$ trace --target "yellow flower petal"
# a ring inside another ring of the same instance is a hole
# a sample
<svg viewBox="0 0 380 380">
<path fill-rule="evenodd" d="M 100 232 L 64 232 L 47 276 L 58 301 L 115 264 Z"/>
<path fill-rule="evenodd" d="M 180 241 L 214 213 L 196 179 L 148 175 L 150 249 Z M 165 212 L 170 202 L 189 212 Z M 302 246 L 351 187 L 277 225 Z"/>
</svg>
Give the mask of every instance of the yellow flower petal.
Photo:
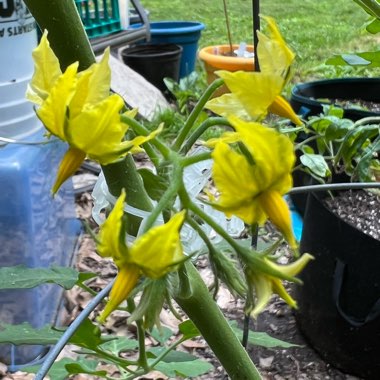
<svg viewBox="0 0 380 380">
<path fill-rule="evenodd" d="M 268 109 L 276 97 L 282 90 L 283 84 L 283 80 L 280 76 L 269 73 L 236 71 L 238 72 L 218 71 L 217 74 L 224 79 L 226 85 L 238 100 L 245 111 L 253 120 L 261 120 L 266 116 Z"/>
<path fill-rule="evenodd" d="M 273 102 L 269 107 L 268 110 L 272 113 L 278 115 L 282 117 L 287 118 L 297 125 L 301 125 L 303 124 L 299 117 L 298 116 L 294 111 L 289 103 L 281 96 L 276 96 Z"/>
<path fill-rule="evenodd" d="M 291 247 L 291 248 L 296 249 L 297 245 L 293 232 L 292 227 L 291 216 L 287 202 L 284 199 L 278 191 L 268 190 L 262 193 L 258 198 L 258 200 L 263 210 L 268 217 L 281 232 Z"/>
<path fill-rule="evenodd" d="M 69 148 L 69 149 L 65 154 L 61 162 L 58 170 L 57 177 L 52 189 L 52 193 L 55 194 L 63 183 L 75 173 L 78 169 L 85 158 L 85 153 L 77 149 L 73 148 Z"/>
<path fill-rule="evenodd" d="M 56 81 L 54 85 L 51 89 L 49 95 L 40 108 L 36 112 L 38 116 L 50 133 L 65 141 L 66 141 L 65 128 L 68 121 L 68 117 L 67 112 L 69 103 L 75 92 L 76 80 L 77 82 L 76 75 L 78 63 L 74 63 L 67 68 L 64 74 L 61 75 Z"/>
<path fill-rule="evenodd" d="M 124 104 L 122 99 L 118 95 L 114 94 L 96 105 L 83 111 L 76 117 L 70 120 L 66 135 L 68 143 L 87 153 L 88 157 L 92 158 L 102 164 L 107 164 L 120 158 L 123 148 L 122 141 L 128 126 L 121 122 L 119 113 Z"/>
<path fill-rule="evenodd" d="M 60 75 L 62 74 L 58 60 L 50 46 L 47 36 L 47 32 L 45 29 L 38 46 L 32 53 L 34 61 L 35 69 L 31 82 L 29 83 L 26 95 L 28 99 L 37 104 L 41 105 L 43 101 L 47 98 L 53 86 Z"/>
<path fill-rule="evenodd" d="M 269 30 L 269 38 L 259 31 L 258 34 L 259 41 L 258 46 L 258 55 L 260 66 L 260 70 L 263 72 L 276 74 L 281 76 L 285 82 L 288 78 L 289 69 L 294 60 L 295 55 L 286 43 L 282 36 L 274 19 L 269 17 L 262 17 L 267 23 Z"/>
<path fill-rule="evenodd" d="M 269 301 L 272 294 L 275 293 L 279 295 L 289 306 L 296 308 L 297 306 L 296 302 L 287 292 L 282 283 L 281 279 L 259 271 L 255 268 L 247 268 L 247 277 L 254 289 L 254 294 L 256 302 L 251 314 L 255 319 L 261 311 L 262 312 Z M 278 272 L 279 274 L 283 273 L 284 275 L 293 277 L 298 274 L 313 257 L 308 254 L 304 254 L 303 256 L 293 263 L 286 265 L 279 265 L 271 261 L 267 258 L 263 259 L 266 265 Z"/>
<path fill-rule="evenodd" d="M 293 277 L 299 274 L 310 261 L 314 259 L 314 257 L 308 253 L 304 253 L 302 256 L 295 261 L 289 264 L 285 265 L 278 265 L 267 259 L 266 260 L 267 264 L 271 267 L 283 273 L 287 276 L 291 276 Z"/>
<path fill-rule="evenodd" d="M 223 142 L 217 144 L 212 154 L 214 161 L 212 172 L 212 177 L 220 194 L 220 198 L 218 202 L 212 206 L 224 212 L 229 218 L 232 214 L 239 217 L 248 224 L 254 223 L 258 219 L 262 220 L 263 214 L 258 203 L 253 201 L 260 190 L 257 186 L 253 175 L 254 171 L 253 167 L 242 154 L 239 154 Z"/>
<path fill-rule="evenodd" d="M 225 94 L 219 97 L 214 98 L 210 100 L 206 103 L 205 107 L 213 112 L 218 115 L 225 117 L 227 117 L 231 115 L 235 115 L 240 118 L 245 120 L 249 120 L 250 116 L 246 111 L 241 102 L 236 95 L 231 93 L 232 94 Z"/>
<path fill-rule="evenodd" d="M 262 312 L 270 300 L 273 293 L 272 284 L 268 277 L 264 275 L 257 274 L 253 274 L 249 276 L 249 278 L 253 285 L 255 289 L 255 295 L 256 301 L 253 309 L 250 313 L 252 318 L 256 319 L 258 315 Z"/>
<path fill-rule="evenodd" d="M 110 297 L 104 310 L 98 319 L 102 324 L 106 319 L 123 301 L 127 299 L 129 295 L 136 285 L 140 276 L 140 271 L 138 267 L 134 265 L 124 265 L 119 271 L 114 284 L 110 293 Z"/>
<path fill-rule="evenodd" d="M 181 211 L 172 217 L 166 224 L 151 228 L 148 232 L 138 238 L 130 249 L 131 261 L 138 266 L 145 275 L 151 278 L 156 279 L 175 269 L 175 265 L 183 261 L 186 257 L 183 252 L 179 233 L 185 217 L 185 211 Z"/>
<path fill-rule="evenodd" d="M 123 190 L 106 220 L 101 226 L 98 236 L 98 241 L 97 250 L 100 256 L 105 257 L 111 257 L 115 260 L 116 264 L 121 266 L 126 261 L 128 254 L 128 249 L 125 240 L 126 233 L 124 227 L 123 219 L 124 211 L 124 206 L 126 195 L 124 190 Z"/>
</svg>

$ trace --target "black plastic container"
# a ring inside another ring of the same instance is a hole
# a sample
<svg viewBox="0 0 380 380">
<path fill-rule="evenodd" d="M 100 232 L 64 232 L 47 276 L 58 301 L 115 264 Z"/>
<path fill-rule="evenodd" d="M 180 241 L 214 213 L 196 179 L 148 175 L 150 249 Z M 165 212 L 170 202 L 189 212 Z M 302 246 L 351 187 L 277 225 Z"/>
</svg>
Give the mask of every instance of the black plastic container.
<svg viewBox="0 0 380 380">
<path fill-rule="evenodd" d="M 309 252 L 315 256 L 315 260 L 304 269 L 300 276 L 304 284 L 296 289 L 296 297 L 299 307 L 296 316 L 298 326 L 309 342 L 324 359 L 345 372 L 368 379 L 380 380 L 380 242 L 345 222 L 329 210 L 322 202 L 323 193 L 311 193 L 308 198 L 303 227 L 303 233 L 301 241 L 301 252 Z"/>
<path fill-rule="evenodd" d="M 337 99 L 348 100 L 360 100 L 380 103 L 380 78 L 341 78 L 339 79 L 333 79 L 310 82 L 297 85 L 293 87 L 290 102 L 295 112 L 305 117 L 321 114 L 323 110 L 322 105 L 329 104 L 328 100 L 333 101 Z M 380 113 L 362 110 L 354 108 L 347 108 L 344 112 L 344 117 L 355 121 L 362 118 L 370 116 L 379 116 Z"/>
<path fill-rule="evenodd" d="M 163 81 L 166 76 L 176 81 L 179 81 L 179 74 L 180 62 L 182 51 L 182 47 L 174 44 L 141 44 L 126 48 L 121 51 L 121 55 L 124 63 L 141 75 L 156 87 L 165 93 L 167 89 Z"/>
</svg>

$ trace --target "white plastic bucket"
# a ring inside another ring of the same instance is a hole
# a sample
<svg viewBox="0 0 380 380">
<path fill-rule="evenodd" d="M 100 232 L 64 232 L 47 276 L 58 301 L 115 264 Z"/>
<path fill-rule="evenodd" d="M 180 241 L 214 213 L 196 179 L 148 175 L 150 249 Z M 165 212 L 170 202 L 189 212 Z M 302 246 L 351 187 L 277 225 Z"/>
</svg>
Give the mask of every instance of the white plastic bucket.
<svg viewBox="0 0 380 380">
<path fill-rule="evenodd" d="M 41 124 L 35 115 L 32 104 L 24 98 L 28 83 L 32 77 L 34 66 L 32 58 L 32 51 L 37 45 L 37 34 L 35 21 L 23 2 L 20 0 L 0 0 L 0 111 L 0 137 L 12 138 L 21 140 L 33 134 L 41 128 Z"/>
</svg>

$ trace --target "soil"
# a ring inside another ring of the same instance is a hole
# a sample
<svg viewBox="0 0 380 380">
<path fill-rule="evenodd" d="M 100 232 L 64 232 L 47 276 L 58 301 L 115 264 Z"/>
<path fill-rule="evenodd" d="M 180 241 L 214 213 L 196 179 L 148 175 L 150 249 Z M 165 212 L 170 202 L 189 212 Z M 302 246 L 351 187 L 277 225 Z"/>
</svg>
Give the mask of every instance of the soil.
<svg viewBox="0 0 380 380">
<path fill-rule="evenodd" d="M 330 210 L 351 225 L 359 229 L 366 234 L 380 241 L 380 198 L 379 191 L 373 192 L 366 190 L 358 190 L 356 191 L 346 191 L 340 192 L 333 198 L 327 198 L 325 201 Z"/>
<path fill-rule="evenodd" d="M 274 337 L 300 346 L 285 349 L 281 348 L 266 348 L 255 346 L 248 346 L 248 352 L 262 374 L 264 380 L 280 380 L 284 379 L 293 380 L 305 379 L 316 380 L 359 380 L 358 377 L 343 373 L 326 362 L 311 348 L 298 330 L 294 312 L 280 298 L 274 297 L 256 322 L 250 321 L 250 329 L 258 331 L 263 331 Z M 81 271 L 93 271 L 100 275 L 89 286 L 98 291 L 106 285 L 116 274 L 116 268 L 111 261 L 102 259 L 96 254 L 94 242 L 89 235 L 83 234 L 80 239 L 79 249 L 76 256 L 76 267 Z M 87 190 L 78 192 L 76 200 L 78 217 L 82 220 L 88 222 L 93 229 L 96 225 L 91 217 L 92 199 L 88 188 L 98 178 L 93 172 L 84 170 L 75 177 L 75 186 Z M 229 379 L 203 339 L 199 338 L 184 343 L 180 349 L 194 354 L 212 363 L 215 369 L 207 374 L 199 377 L 195 380 L 214 379 L 218 380 Z M 85 292 L 80 289 L 74 288 L 66 293 L 66 308 L 63 314 L 63 323 L 67 325 L 74 320 L 87 304 L 91 297 Z M 242 300 L 233 298 L 225 288 L 221 287 L 217 297 L 217 301 L 223 312 L 231 320 L 235 320 L 241 326 L 244 320 L 243 309 L 244 305 Z M 125 324 L 126 316 L 121 312 L 116 312 L 111 315 L 104 328 L 111 334 L 134 336 L 135 331 Z M 33 379 L 33 375 L 24 373 L 20 371 L 12 374 L 7 372 L 6 366 L 0 364 L 0 378 L 7 380 L 20 380 Z M 206 257 L 201 257 L 197 262 L 197 266 L 202 276 L 209 285 L 212 281 L 212 275 Z M 163 310 L 161 317 L 161 323 L 174 331 L 178 331 L 178 321 L 169 310 Z M 271 225 L 266 225 L 265 233 L 260 238 L 267 241 L 273 239 L 275 233 Z M 139 379 L 169 379 L 157 371 L 147 376 Z M 61 356 L 74 356 L 75 347 L 66 347 Z M 70 378 L 74 380 L 99 379 L 97 377 L 85 375 L 78 375 Z M 289 256 L 286 246 L 282 246 L 285 258 Z M 99 312 L 95 311 L 90 317 L 95 320 Z M 155 345 L 155 341 L 147 339 L 147 345 Z M 110 367 L 111 376 L 115 376 Z"/>
<path fill-rule="evenodd" d="M 328 102 L 337 106 L 339 106 L 345 109 L 358 109 L 372 112 L 379 113 L 380 111 L 380 103 L 370 101 L 366 101 L 361 99 L 352 99 L 348 100 L 344 99 L 328 99 Z M 325 101 L 327 100 L 326 99 L 320 99 L 318 100 Z"/>
</svg>

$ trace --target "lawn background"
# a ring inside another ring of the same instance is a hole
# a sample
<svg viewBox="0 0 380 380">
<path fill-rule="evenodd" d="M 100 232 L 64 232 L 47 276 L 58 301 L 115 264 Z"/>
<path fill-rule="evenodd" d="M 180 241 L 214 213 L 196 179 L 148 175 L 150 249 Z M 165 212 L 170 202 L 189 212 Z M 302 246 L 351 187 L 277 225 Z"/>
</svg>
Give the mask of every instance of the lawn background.
<svg viewBox="0 0 380 380">
<path fill-rule="evenodd" d="M 367 19 L 367 15 L 353 0 L 261 0 L 260 12 L 265 15 L 274 17 L 279 25 L 281 31 L 287 41 L 296 53 L 295 76 L 292 82 L 315 78 L 326 78 L 338 76 L 352 76 L 357 75 L 376 76 L 376 71 L 362 70 L 354 70 L 350 68 L 338 68 L 324 65 L 325 60 L 335 53 L 357 52 L 375 49 L 379 40 L 377 36 L 369 35 L 364 29 L 363 25 Z M 222 0 L 195 1 L 173 0 L 141 0 L 142 4 L 149 12 L 150 21 L 170 20 L 197 21 L 204 23 L 206 27 L 199 42 L 200 48 L 207 45 L 227 43 L 227 35 L 225 26 Z M 252 0 L 227 0 L 233 43 L 243 42 L 252 43 L 253 26 L 252 21 Z"/>
</svg>

